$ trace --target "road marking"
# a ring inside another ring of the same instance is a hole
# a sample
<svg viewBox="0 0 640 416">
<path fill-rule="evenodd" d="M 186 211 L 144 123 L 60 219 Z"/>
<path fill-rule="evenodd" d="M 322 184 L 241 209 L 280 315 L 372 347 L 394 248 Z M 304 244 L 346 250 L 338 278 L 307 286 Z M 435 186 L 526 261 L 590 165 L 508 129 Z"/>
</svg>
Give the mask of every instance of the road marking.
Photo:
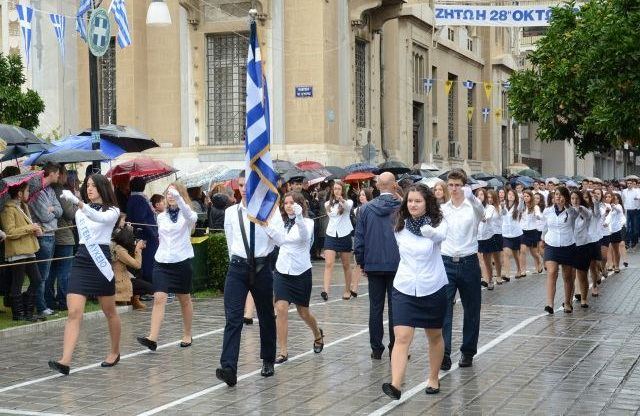
<svg viewBox="0 0 640 416">
<path fill-rule="evenodd" d="M 18 410 L 6 409 L 0 408 L 0 413 L 2 414 L 17 415 L 40 416 L 69 416 L 65 414 L 51 413 L 42 412 L 28 411 Z"/>
<path fill-rule="evenodd" d="M 136 416 L 148 416 L 153 415 L 194 399 L 198 398 L 214 391 L 227 387 L 226 383 L 223 382 L 205 389 L 155 408 L 139 414 Z M 368 329 L 364 329 L 355 333 L 332 342 L 328 343 L 324 346 L 325 349 L 341 343 L 348 340 L 369 332 Z M 254 376 L 260 374 L 261 370 L 255 370 L 255 371 L 245 374 L 237 378 L 238 382 Z M 297 360 L 308 355 L 314 354 L 313 350 L 309 350 L 288 359 L 288 362 Z M 388 320 L 383 322 L 383 325 L 387 324 Z M 275 367 L 278 367 L 282 364 L 276 364 Z"/>
</svg>

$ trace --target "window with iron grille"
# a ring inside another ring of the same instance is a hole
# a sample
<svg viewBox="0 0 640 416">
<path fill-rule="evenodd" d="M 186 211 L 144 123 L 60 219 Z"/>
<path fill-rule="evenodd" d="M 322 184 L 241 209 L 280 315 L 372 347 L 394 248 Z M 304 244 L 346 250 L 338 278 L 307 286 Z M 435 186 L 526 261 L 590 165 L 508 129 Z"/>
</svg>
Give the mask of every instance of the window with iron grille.
<svg viewBox="0 0 640 416">
<path fill-rule="evenodd" d="M 468 139 L 467 137 L 468 143 L 468 152 L 467 159 L 473 159 L 473 120 L 474 120 L 473 116 L 469 119 L 468 117 Z M 474 104 L 473 89 L 467 89 L 467 103 L 468 109 L 474 108 Z"/>
<path fill-rule="evenodd" d="M 367 42 L 356 38 L 355 45 L 355 105 L 356 127 L 366 127 L 367 94 L 367 59 L 366 55 L 367 51 Z"/>
<path fill-rule="evenodd" d="M 219 145 L 234 145 L 243 143 L 245 138 L 245 125 L 246 105 L 245 101 L 246 89 L 246 56 L 248 45 L 248 34 L 225 33 L 207 35 L 207 116 L 208 144 L 212 146 Z"/>
<path fill-rule="evenodd" d="M 109 47 L 105 54 L 98 61 L 98 80 L 99 84 L 98 88 L 99 94 L 100 116 L 100 124 L 117 124 L 117 111 L 116 88 L 116 70 L 115 37 L 111 37 Z"/>
<path fill-rule="evenodd" d="M 448 80 L 452 81 L 452 85 L 448 97 L 448 139 L 449 143 L 456 142 L 457 140 L 456 136 L 457 116 L 457 76 L 450 74 L 448 76 Z"/>
</svg>

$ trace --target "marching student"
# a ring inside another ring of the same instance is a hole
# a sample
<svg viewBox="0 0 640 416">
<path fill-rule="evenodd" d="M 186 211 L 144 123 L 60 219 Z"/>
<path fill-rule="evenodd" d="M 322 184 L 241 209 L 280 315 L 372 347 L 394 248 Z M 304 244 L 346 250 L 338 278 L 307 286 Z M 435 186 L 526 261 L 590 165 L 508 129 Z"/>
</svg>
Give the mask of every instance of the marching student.
<svg viewBox="0 0 640 416">
<path fill-rule="evenodd" d="M 543 262 L 538 249 L 540 238 L 537 228 L 539 222 L 542 218 L 542 212 L 539 207 L 535 202 L 533 194 L 529 189 L 523 192 L 523 210 L 521 214 L 520 222 L 523 234 L 521 238 L 520 255 L 520 262 L 522 270 L 526 272 L 526 252 L 528 250 L 534 260 L 536 273 L 541 274 L 543 270 L 542 264 Z"/>
<path fill-rule="evenodd" d="M 624 209 L 621 203 L 621 198 L 619 194 L 611 192 L 606 193 L 606 201 L 611 204 L 611 217 L 610 224 L 611 234 L 610 239 L 612 251 L 611 262 L 614 273 L 620 273 L 621 244 L 623 241 L 622 231 L 626 221 Z"/>
<path fill-rule="evenodd" d="M 168 293 L 175 293 L 180 302 L 183 321 L 183 333 L 180 345 L 183 349 L 192 345 L 192 330 L 193 308 L 191 299 L 192 283 L 192 261 L 194 253 L 190 238 L 198 217 L 197 213 L 192 210 L 189 197 L 186 188 L 180 182 L 174 182 L 165 190 L 166 210 L 157 216 L 159 244 L 154 257 L 153 278 L 154 301 L 153 305 L 149 336 L 136 338 L 139 343 L 153 351 L 157 350 L 157 342 L 166 307 Z"/>
<path fill-rule="evenodd" d="M 310 312 L 309 305 L 312 287 L 312 267 L 310 257 L 310 251 L 314 228 L 314 221 L 307 217 L 308 204 L 302 193 L 295 191 L 291 191 L 284 195 L 282 216 L 283 222 L 278 221 L 273 225 L 269 224 L 264 230 L 275 242 L 280 247 L 275 267 L 273 284 L 276 314 L 276 322 L 277 338 L 280 349 L 279 353 L 275 360 L 276 365 L 288 361 L 288 308 L 291 303 L 295 304 L 298 313 L 312 331 L 314 337 L 313 351 L 319 354 L 324 348 L 324 335 L 315 318 Z"/>
<path fill-rule="evenodd" d="M 493 190 L 489 190 L 487 194 L 487 203 L 495 207 L 495 212 L 489 221 L 493 231 L 493 236 L 495 240 L 495 245 L 494 250 L 498 250 L 491 253 L 491 257 L 496 270 L 495 277 L 496 275 L 496 284 L 500 285 L 509 280 L 504 280 L 502 276 L 502 249 L 503 245 L 502 226 L 502 215 L 500 215 L 500 205 L 498 193 Z"/>
<path fill-rule="evenodd" d="M 523 208 L 523 203 L 519 198 L 517 192 L 512 189 L 508 189 L 506 195 L 505 202 L 501 205 L 502 227 L 504 262 L 503 266 L 506 271 L 506 276 L 502 276 L 502 281 L 509 281 L 510 261 L 509 257 L 513 258 L 515 262 L 517 271 L 515 278 L 517 279 L 527 276 L 521 265 L 520 260 L 520 254 L 521 238 L 523 233 L 520 223 L 520 219 Z"/>
<path fill-rule="evenodd" d="M 444 355 L 444 344 L 442 329 L 447 307 L 447 288 L 448 280 L 440 250 L 440 245 L 447 235 L 447 223 L 444 219 L 436 198 L 426 186 L 420 184 L 410 186 L 403 200 L 395 228 L 395 237 L 400 251 L 400 261 L 393 285 L 393 298 L 395 343 L 391 358 L 392 382 L 382 384 L 383 393 L 396 400 L 401 398 L 401 387 L 404 377 L 408 360 L 408 353 L 416 328 L 424 328 L 428 342 L 429 362 L 429 375 L 427 381 L 426 394 L 436 394 L 440 392 L 439 371 Z"/>
<path fill-rule="evenodd" d="M 574 229 L 576 246 L 574 260 L 574 266 L 579 287 L 581 306 L 583 308 L 588 308 L 588 301 L 587 297 L 589 288 L 587 275 L 593 258 L 593 250 L 591 240 L 590 231 L 592 222 L 597 224 L 597 218 L 594 217 L 592 208 L 584 199 L 584 195 L 579 191 L 573 190 L 570 197 L 572 207 L 578 211 Z"/>
<path fill-rule="evenodd" d="M 482 270 L 483 274 L 481 285 L 489 290 L 493 290 L 494 286 L 492 270 L 492 263 L 491 259 L 493 254 L 502 252 L 502 243 L 498 244 L 498 240 L 494 231 L 494 217 L 500 217 L 499 212 L 493 204 L 488 202 L 489 200 L 493 201 L 484 188 L 481 188 L 476 191 L 476 196 L 484 207 L 484 214 L 483 218 L 479 224 L 478 233 L 478 254 L 483 266 Z M 499 274 L 501 269 L 500 264 L 495 264 Z"/>
<path fill-rule="evenodd" d="M 536 222 L 536 229 L 538 236 L 538 247 L 537 245 L 539 256 L 542 258 L 544 251 L 544 243 L 542 239 L 542 232 L 544 228 L 544 217 L 541 215 L 540 217 Z M 536 206 L 538 206 L 540 213 L 542 214 L 546 206 L 546 197 L 540 192 L 534 194 L 534 202 Z M 541 264 L 544 264 L 543 260 Z M 544 182 L 541 183 L 544 185 Z"/>
<path fill-rule="evenodd" d="M 603 276 L 605 279 L 607 276 L 606 262 L 609 254 L 610 238 L 611 233 L 609 224 L 611 215 L 611 205 L 605 201 L 604 195 L 601 189 L 594 189 L 593 196 L 594 204 L 599 203 L 600 215 L 598 221 L 598 229 L 600 238 L 599 242 L 601 255 L 599 264 L 598 265 L 598 273 L 596 283 L 592 289 L 592 296 L 595 297 L 599 296 L 599 286 Z"/>
<path fill-rule="evenodd" d="M 62 358 L 57 361 L 52 360 L 48 362 L 50 368 L 65 375 L 69 374 L 73 351 L 77 343 L 87 297 L 97 297 L 108 324 L 111 346 L 106 358 L 101 367 L 113 367 L 120 361 L 119 347 L 121 328 L 121 323 L 116 309 L 114 273 L 111 264 L 110 244 L 113 231 L 120 214 L 111 183 L 104 175 L 92 174 L 87 181 L 86 193 L 89 203 L 82 202 L 70 190 L 63 190 L 60 197 L 78 206 L 75 216 L 79 237 L 79 245 L 69 277 L 67 296 L 68 316 L 65 326 Z"/>
</svg>

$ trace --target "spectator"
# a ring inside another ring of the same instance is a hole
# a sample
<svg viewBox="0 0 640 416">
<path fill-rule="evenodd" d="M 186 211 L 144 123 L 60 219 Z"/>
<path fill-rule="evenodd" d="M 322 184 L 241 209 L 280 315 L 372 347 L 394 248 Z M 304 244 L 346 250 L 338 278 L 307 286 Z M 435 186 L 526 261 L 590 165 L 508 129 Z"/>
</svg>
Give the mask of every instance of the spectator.
<svg viewBox="0 0 640 416">
<path fill-rule="evenodd" d="M 43 168 L 44 173 L 43 184 L 43 189 L 36 194 L 35 197 L 31 198 L 30 207 L 33 220 L 41 225 L 43 235 L 38 237 L 39 249 L 36 255 L 37 260 L 50 260 L 53 256 L 55 248 L 55 231 L 58 227 L 58 220 L 63 214 L 63 210 L 59 202 L 55 192 L 51 185 L 56 184 L 59 178 L 59 165 L 48 163 Z M 51 261 L 43 261 L 38 264 L 41 279 L 39 287 L 36 294 L 36 306 L 38 313 L 47 316 L 54 315 L 53 309 L 56 305 L 47 303 L 45 299 L 45 288 L 49 275 Z M 48 300 L 52 301 L 53 297 L 51 294 Z"/>
<path fill-rule="evenodd" d="M 115 297 L 116 303 L 131 303 L 133 309 L 145 309 L 146 307 L 140 300 L 140 294 L 135 294 L 133 281 L 137 280 L 129 270 L 129 268 L 136 270 L 142 269 L 142 252 L 146 245 L 143 240 L 135 240 L 133 227 L 127 225 L 115 230 L 112 239 L 111 251 L 112 253 L 112 265 L 116 282 L 116 292 Z"/>
<path fill-rule="evenodd" d="M 11 280 L 12 282 L 11 274 L 7 268 L 0 268 L 0 292 L 4 297 L 4 307 L 10 307 L 10 298 Z M 0 178 L 5 178 L 10 176 L 14 176 L 20 173 L 20 169 L 16 166 L 6 166 L 0 174 Z M 4 241 L 0 241 L 0 262 L 3 262 L 4 258 Z"/>
<path fill-rule="evenodd" d="M 138 238 L 146 242 L 146 246 L 142 253 L 142 278 L 148 282 L 152 282 L 154 257 L 158 248 L 158 234 L 156 216 L 151 204 L 144 193 L 146 182 L 144 178 L 138 177 L 132 180 L 130 185 L 131 193 L 126 207 L 127 221 L 135 224 L 135 228 L 139 230 Z"/>
<path fill-rule="evenodd" d="M 211 198 L 211 206 L 209 210 L 208 217 L 208 222 L 210 230 L 217 231 L 219 232 L 224 231 L 224 223 L 225 209 L 234 204 L 231 197 L 225 193 L 220 192 L 215 194 Z"/>
<path fill-rule="evenodd" d="M 165 211 L 166 207 L 166 204 L 164 196 L 160 194 L 154 194 L 150 199 L 151 204 L 154 212 L 156 216 L 161 213 Z"/>
</svg>

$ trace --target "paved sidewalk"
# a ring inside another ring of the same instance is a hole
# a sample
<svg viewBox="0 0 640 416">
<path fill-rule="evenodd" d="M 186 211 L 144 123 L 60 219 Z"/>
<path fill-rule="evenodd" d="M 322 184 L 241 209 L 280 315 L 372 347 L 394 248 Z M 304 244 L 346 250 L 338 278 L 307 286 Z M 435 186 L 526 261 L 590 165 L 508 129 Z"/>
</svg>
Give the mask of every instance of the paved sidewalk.
<svg viewBox="0 0 640 416">
<path fill-rule="evenodd" d="M 368 335 L 368 301 L 365 278 L 361 283 L 359 298 L 341 301 L 341 269 L 337 266 L 329 303 L 321 301 L 319 286 L 313 286 L 312 309 L 325 333 L 326 348 L 320 355 L 312 352 L 313 335 L 295 313 L 290 311 L 289 362 L 276 367 L 276 376 L 265 379 L 259 376 L 259 325 L 244 327 L 236 388 L 229 388 L 214 377 L 220 354 L 224 321 L 222 299 L 195 302 L 194 345 L 186 350 L 176 346 L 181 336 L 181 319 L 177 302 L 168 306 L 159 344 L 168 344 L 154 353 L 147 352 L 135 342 L 135 337 L 147 333 L 151 310 L 122 314 L 122 360 L 114 369 L 99 368 L 108 344 L 105 320 L 85 321 L 69 377 L 58 376 L 47 368 L 47 360 L 58 357 L 62 347 L 62 328 L 51 328 L 38 333 L 7 337 L 0 344 L 0 414 L 132 415 L 137 414 L 201 415 L 220 414 L 247 415 L 307 415 L 430 414 L 625 414 L 635 414 L 640 408 L 640 306 L 640 269 L 628 268 L 604 281 L 599 298 L 590 297 L 591 308 L 547 316 L 544 312 L 545 275 L 534 275 L 496 287 L 493 292 L 484 290 L 479 350 L 472 367 L 441 373 L 441 394 L 428 397 L 420 386 L 426 379 L 428 363 L 424 333 L 416 332 L 403 393 L 403 403 L 393 402 L 381 392 L 381 384 L 391 378 L 387 352 L 380 361 L 371 360 Z M 455 305 L 453 350 L 461 343 L 461 305 Z M 322 284 L 322 264 L 314 266 L 314 285 Z M 563 281 L 559 278 L 556 308 L 560 307 Z M 640 263 L 640 256 L 633 255 L 632 266 Z"/>
</svg>

